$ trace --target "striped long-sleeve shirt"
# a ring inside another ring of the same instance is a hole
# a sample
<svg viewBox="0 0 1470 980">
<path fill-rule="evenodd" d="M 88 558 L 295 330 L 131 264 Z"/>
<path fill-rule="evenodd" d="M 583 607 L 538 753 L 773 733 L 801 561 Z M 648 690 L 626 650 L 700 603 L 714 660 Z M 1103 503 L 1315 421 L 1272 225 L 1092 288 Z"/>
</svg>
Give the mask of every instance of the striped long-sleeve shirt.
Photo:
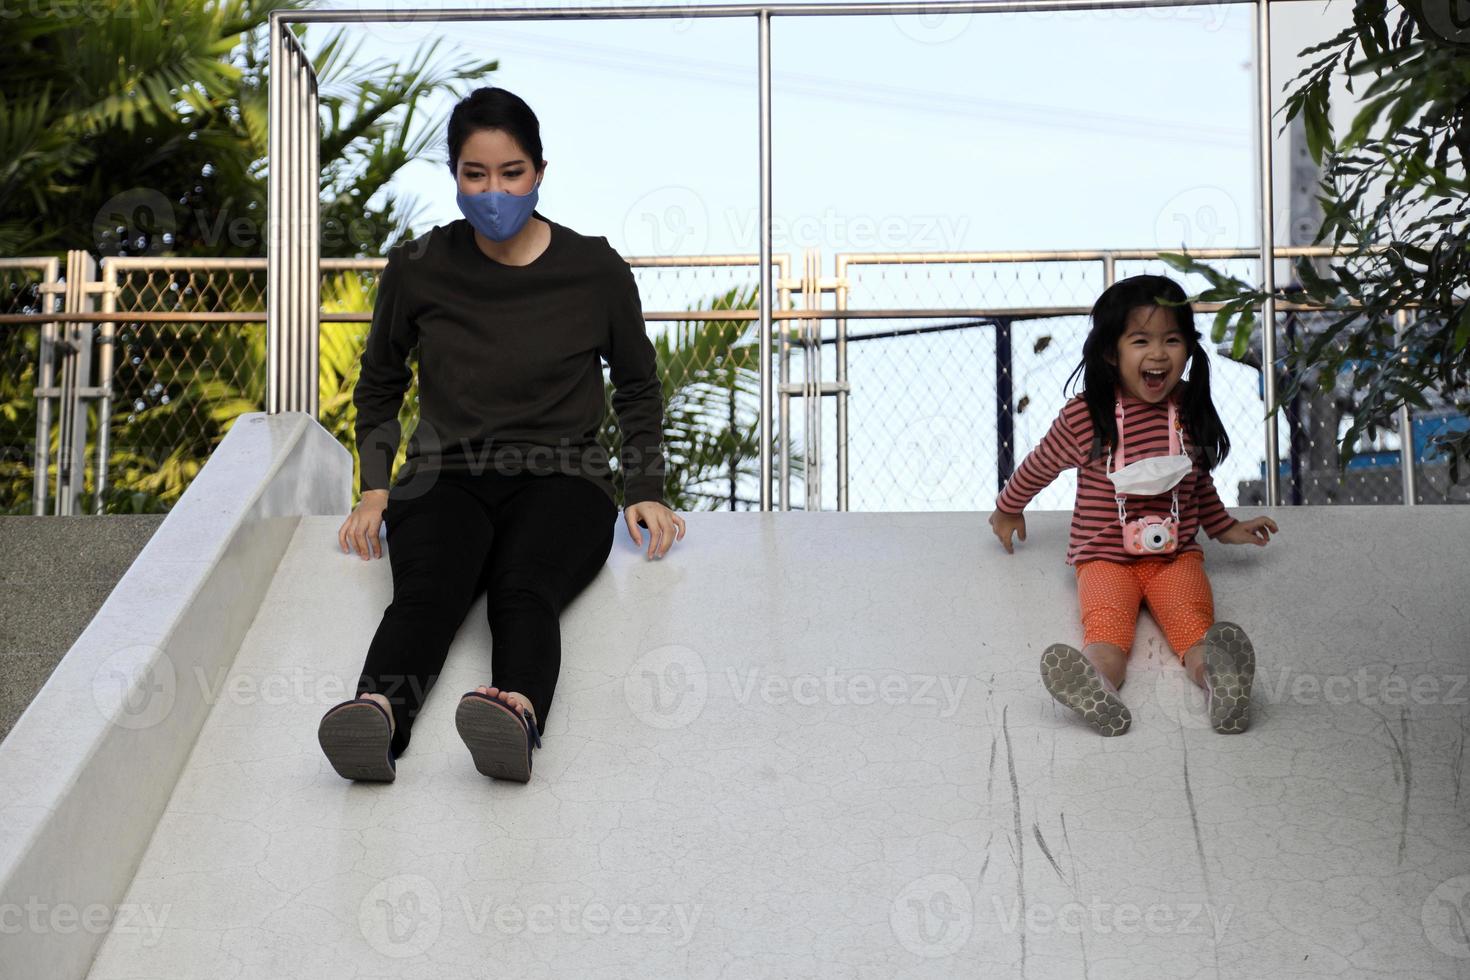
<svg viewBox="0 0 1470 980">
<path fill-rule="evenodd" d="M 1114 489 L 1107 475 L 1106 449 L 1101 459 L 1089 459 L 1095 431 L 1083 397 L 1070 398 L 1039 444 L 1029 453 L 1010 478 L 997 499 L 997 510 L 1019 516 L 1027 504 L 1066 468 L 1078 468 L 1077 487 L 1066 560 L 1069 565 L 1098 558 L 1126 563 L 1142 558 L 1125 551 Z M 1222 505 L 1200 450 L 1185 439 L 1184 449 L 1195 461 L 1192 469 L 1176 487 L 1179 497 L 1179 545 L 1175 553 L 1203 550 L 1195 538 L 1199 528 L 1214 539 L 1237 522 Z M 1124 392 L 1121 396 L 1125 413 L 1124 437 L 1127 459 L 1114 461 L 1114 467 L 1169 452 L 1167 403 L 1149 403 Z M 1170 492 L 1152 496 L 1129 495 L 1125 498 L 1128 520 L 1147 515 L 1169 516 L 1172 503 Z"/>
</svg>

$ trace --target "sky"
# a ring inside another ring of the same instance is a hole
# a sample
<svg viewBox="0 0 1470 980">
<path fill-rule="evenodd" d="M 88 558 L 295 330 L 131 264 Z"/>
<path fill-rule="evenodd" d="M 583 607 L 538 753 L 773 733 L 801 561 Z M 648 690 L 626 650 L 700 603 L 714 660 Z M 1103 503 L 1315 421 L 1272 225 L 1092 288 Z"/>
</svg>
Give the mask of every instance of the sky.
<svg viewBox="0 0 1470 980">
<path fill-rule="evenodd" d="M 772 20 L 773 227 L 778 254 L 818 248 L 826 277 L 837 253 L 1256 246 L 1252 4 L 1159 9 L 935 16 L 777 17 Z M 345 28 L 365 41 L 361 57 L 405 60 L 416 46 L 444 35 L 463 53 L 501 61 L 487 80 L 524 96 L 540 117 L 547 169 L 538 204 L 542 213 L 585 234 L 603 235 L 625 256 L 755 253 L 758 248 L 756 24 L 748 18 L 559 22 L 376 23 Z M 972 509 L 992 506 L 995 490 L 994 356 L 988 332 L 849 344 L 851 509 Z M 1047 267 L 867 269 L 854 283 L 853 306 L 1091 304 L 1102 281 Z M 1021 452 L 1035 444 L 1063 401 L 1062 382 L 1077 360 L 1084 323 L 1076 320 L 1017 328 L 1015 394 L 1030 406 L 1016 421 Z M 1227 505 L 1235 503 L 1237 480 L 1258 476 L 1264 447 L 1258 372 L 1216 359 L 1217 405 L 1240 450 L 1215 476 Z M 401 170 L 391 190 L 416 198 L 419 230 L 460 217 L 442 146 Z M 639 271 L 645 309 L 678 309 L 750 277 L 724 272 Z M 1319 34 L 1322 3 L 1273 4 L 1278 32 L 1277 88 L 1294 73 L 1289 55 Z M 823 437 L 826 507 L 835 506 L 834 438 L 830 427 Z M 1034 506 L 1069 508 L 1074 484 L 1064 477 Z M 851 333 L 883 329 L 880 321 L 849 321 Z M 454 101 L 446 96 L 425 115 L 444 117 Z M 323 25 L 310 28 L 308 48 L 330 33 Z M 1031 353 L 1040 336 L 1056 338 L 1042 354 Z"/>
</svg>

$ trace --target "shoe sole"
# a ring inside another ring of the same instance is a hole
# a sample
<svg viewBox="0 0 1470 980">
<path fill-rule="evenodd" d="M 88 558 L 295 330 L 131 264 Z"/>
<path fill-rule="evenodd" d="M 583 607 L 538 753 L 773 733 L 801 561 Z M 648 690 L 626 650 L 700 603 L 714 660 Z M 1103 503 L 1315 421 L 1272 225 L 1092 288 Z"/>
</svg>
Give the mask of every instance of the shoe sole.
<svg viewBox="0 0 1470 980">
<path fill-rule="evenodd" d="M 467 697 L 460 701 L 455 714 L 456 729 L 470 752 L 477 771 L 488 777 L 525 783 L 530 779 L 530 754 L 527 729 L 510 708 L 483 697 Z"/>
<path fill-rule="evenodd" d="M 1117 696 L 1107 690 L 1095 667 L 1075 648 L 1062 644 L 1053 644 L 1042 654 L 1041 673 L 1045 687 L 1055 700 L 1076 712 L 1099 734 L 1110 737 L 1126 733 L 1131 725 L 1131 711 Z"/>
<path fill-rule="evenodd" d="M 390 725 L 383 711 L 376 705 L 358 702 L 335 708 L 324 716 L 319 724 L 318 739 L 323 751 L 338 774 L 350 780 L 393 782 L 397 774 L 391 756 L 391 734 Z"/>
<path fill-rule="evenodd" d="M 1205 634 L 1204 675 L 1208 683 L 1208 713 L 1212 728 L 1222 734 L 1237 734 L 1247 730 L 1250 723 L 1250 700 L 1255 668 L 1255 656 L 1252 644 L 1241 627 L 1233 623 L 1221 622 L 1213 625 Z"/>
</svg>

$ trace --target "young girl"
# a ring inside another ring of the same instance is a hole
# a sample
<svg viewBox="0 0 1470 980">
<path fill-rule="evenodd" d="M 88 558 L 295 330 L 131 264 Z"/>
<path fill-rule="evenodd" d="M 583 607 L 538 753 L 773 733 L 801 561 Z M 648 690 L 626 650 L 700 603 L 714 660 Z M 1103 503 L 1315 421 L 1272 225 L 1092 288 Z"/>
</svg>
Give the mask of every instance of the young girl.
<svg viewBox="0 0 1470 980">
<path fill-rule="evenodd" d="M 1023 507 L 1067 467 L 1079 469 L 1067 561 L 1075 567 L 1084 633 L 1083 650 L 1055 643 L 1041 656 L 1042 679 L 1053 698 L 1077 712 L 1102 735 L 1122 735 L 1131 725 L 1131 713 L 1118 696 L 1141 602 L 1145 601 L 1193 682 L 1206 690 L 1211 726 L 1220 733 L 1240 733 L 1248 727 L 1255 658 L 1251 643 L 1238 625 L 1214 621 L 1213 598 L 1196 532 L 1201 528 L 1217 542 L 1265 545 L 1278 527 L 1268 516 L 1238 522 L 1221 505 L 1209 471 L 1229 454 L 1229 440 L 1210 398 L 1209 367 L 1184 290 L 1167 276 L 1141 275 L 1121 280 L 1104 291 L 1091 310 L 1092 327 L 1083 347 L 1083 360 L 1067 381 L 1082 373 L 1084 391 L 1068 401 L 1038 446 L 1024 459 L 1000 494 L 989 523 L 1009 554 L 1013 533 L 1026 540 Z"/>
</svg>

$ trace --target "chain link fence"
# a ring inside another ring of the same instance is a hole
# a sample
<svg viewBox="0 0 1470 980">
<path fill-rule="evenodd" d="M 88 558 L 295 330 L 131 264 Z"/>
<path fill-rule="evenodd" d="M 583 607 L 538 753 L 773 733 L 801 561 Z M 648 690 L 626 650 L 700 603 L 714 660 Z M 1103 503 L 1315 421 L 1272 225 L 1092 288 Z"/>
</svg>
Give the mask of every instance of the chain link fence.
<svg viewBox="0 0 1470 980">
<path fill-rule="evenodd" d="M 838 255 L 834 278 L 823 278 L 814 253 L 798 276 L 788 255 L 776 256 L 772 364 L 779 502 L 782 507 L 866 510 L 990 510 L 1004 479 L 1044 434 L 1071 391 L 1064 384 L 1078 362 L 1091 304 L 1109 281 L 1143 272 L 1171 274 L 1192 294 L 1207 284 L 1175 272 L 1150 252 Z M 60 409 L 36 394 L 47 337 L 48 295 L 91 296 L 91 341 L 112 346 L 105 480 L 90 466 L 78 497 L 80 512 L 161 512 L 172 506 L 239 415 L 265 410 L 265 260 L 128 258 L 104 260 L 99 281 L 84 288 L 58 281 L 56 260 L 9 260 L 0 267 L 0 334 L 5 345 L 0 445 L 4 513 L 33 513 L 38 412 L 50 411 L 47 484 L 55 480 Z M 752 256 L 631 258 L 664 384 L 670 503 L 678 509 L 753 509 L 759 505 L 760 399 L 758 260 Z M 1298 397 L 1278 417 L 1285 503 L 1401 503 L 1400 434 L 1383 432 L 1342 477 L 1335 469 L 1336 441 L 1351 419 L 1351 392 L 1334 389 Z M 382 260 L 323 260 L 318 420 L 354 454 L 352 395 Z M 1259 349 L 1237 362 L 1207 343 L 1216 404 L 1232 441 L 1232 452 L 1214 473 L 1227 506 L 1259 504 L 1264 498 L 1265 430 Z M 1445 465 L 1421 459 L 1430 433 L 1465 422 L 1447 404 L 1414 419 L 1416 501 L 1466 500 L 1465 488 L 1451 485 Z M 1069 471 L 1038 497 L 1036 507 L 1068 509 L 1076 479 Z M 1316 328 L 1312 313 L 1282 314 L 1283 349 Z M 1214 265 L 1242 279 L 1253 279 L 1258 262 L 1245 250 Z M 400 418 L 410 434 L 418 413 L 417 353 Z M 101 397 L 86 402 L 89 457 L 101 426 Z M 610 387 L 602 438 L 615 456 L 618 440 Z M 1202 310 L 1197 325 L 1207 337 L 1212 317 Z"/>
<path fill-rule="evenodd" d="M 1065 384 L 1078 364 L 1089 325 L 1086 312 L 1109 282 L 1143 273 L 1170 275 L 1192 295 L 1209 286 L 1201 277 L 1183 275 L 1157 257 L 1123 252 L 1017 256 L 840 256 L 846 309 L 878 316 L 847 320 L 847 372 L 851 387 L 850 508 L 856 510 L 990 510 L 1009 471 L 1038 443 L 1077 386 Z M 1351 422 L 1351 392 L 1345 381 L 1322 392 L 1314 383 L 1277 412 L 1283 503 L 1403 503 L 1400 433 L 1386 430 L 1371 445 L 1362 445 L 1344 476 L 1336 467 L 1339 438 Z M 1266 438 L 1264 393 L 1258 340 L 1240 361 L 1229 356 L 1230 343 L 1211 343 L 1212 306 L 1196 304 L 1196 321 L 1210 362 L 1213 398 L 1233 445 L 1213 475 L 1225 505 L 1261 505 L 1265 498 Z M 1415 413 L 1412 447 L 1417 503 L 1466 502 L 1468 487 L 1451 483 L 1445 463 L 1426 459 L 1429 435 L 1466 421 L 1442 401 L 1429 413 Z M 1283 313 L 1279 316 L 1282 351 L 1312 335 L 1322 317 L 1309 313 Z M 1035 507 L 1071 509 L 1076 474 L 1069 470 L 1037 497 Z M 1211 260 L 1216 269 L 1250 282 L 1258 276 L 1258 261 L 1243 249 L 1241 255 Z M 837 326 L 831 324 L 823 333 L 823 358 L 835 359 Z M 923 317 L 925 310 L 962 315 Z"/>
<path fill-rule="evenodd" d="M 0 514 L 31 514 L 36 478 L 34 462 L 37 456 L 37 398 L 34 390 L 41 384 L 42 325 L 38 323 L 0 324 L 0 496 Z M 0 315 L 25 316 L 49 312 L 48 294 L 43 287 L 56 281 L 56 261 L 43 259 L 0 260 Z"/>
<path fill-rule="evenodd" d="M 105 479 L 89 464 L 75 510 L 82 513 L 161 512 L 171 508 L 240 414 L 264 411 L 266 373 L 265 308 L 267 264 L 263 259 L 125 259 L 104 260 L 98 282 L 85 284 L 86 310 L 100 316 L 87 325 L 93 345 L 113 345 Z M 754 508 L 758 501 L 752 490 L 759 473 L 758 261 L 745 255 L 632 260 L 664 385 L 670 501 L 683 509 Z M 322 309 L 319 331 L 319 422 L 355 455 L 352 398 L 371 315 L 376 280 L 386 260 L 323 260 Z M 35 361 L 41 342 L 41 324 L 4 323 L 7 418 L 0 429 L 6 471 L 3 506 L 8 513 L 33 513 L 36 420 Z M 44 313 L 36 289 L 22 289 L 27 269 L 10 269 L 5 314 L 36 317 Z M 396 463 L 402 463 L 418 413 L 417 350 L 408 359 L 414 375 L 400 413 L 404 434 Z M 619 441 L 609 382 L 601 437 L 615 455 Z M 101 399 L 80 402 L 87 414 L 88 447 L 96 446 Z M 772 275 L 783 281 L 788 262 L 779 256 Z"/>
<path fill-rule="evenodd" d="M 167 319 L 121 321 L 113 325 L 113 410 L 103 512 L 158 512 L 172 507 L 239 414 L 263 410 L 265 378 L 265 263 L 242 264 L 227 259 L 187 264 L 174 260 L 158 265 L 104 262 L 103 283 L 115 311 L 156 313 Z M 240 320 L 220 318 L 240 314 Z"/>
</svg>

